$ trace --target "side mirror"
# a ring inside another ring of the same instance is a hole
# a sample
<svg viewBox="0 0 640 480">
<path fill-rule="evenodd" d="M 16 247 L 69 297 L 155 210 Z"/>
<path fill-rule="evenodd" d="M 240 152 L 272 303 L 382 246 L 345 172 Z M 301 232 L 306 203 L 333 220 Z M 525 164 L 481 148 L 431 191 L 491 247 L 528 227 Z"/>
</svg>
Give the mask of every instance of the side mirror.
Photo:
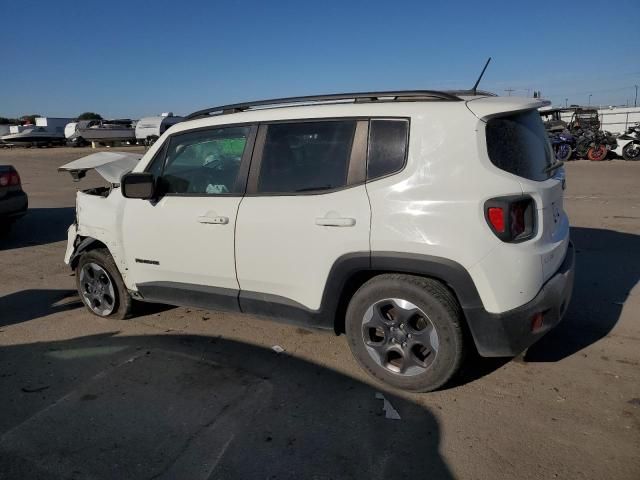
<svg viewBox="0 0 640 480">
<path fill-rule="evenodd" d="M 122 176 L 121 181 L 121 185 L 122 193 L 125 198 L 142 199 L 152 199 L 155 195 L 154 176 L 150 173 L 129 173 Z"/>
</svg>

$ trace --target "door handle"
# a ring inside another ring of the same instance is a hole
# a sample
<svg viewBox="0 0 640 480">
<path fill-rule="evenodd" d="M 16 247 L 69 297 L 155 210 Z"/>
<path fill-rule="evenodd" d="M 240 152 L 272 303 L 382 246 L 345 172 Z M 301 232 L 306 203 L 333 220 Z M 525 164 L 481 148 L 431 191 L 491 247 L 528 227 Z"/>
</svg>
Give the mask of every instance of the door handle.
<svg viewBox="0 0 640 480">
<path fill-rule="evenodd" d="M 198 217 L 198 221 L 199 223 L 208 224 L 220 224 L 224 225 L 229 223 L 229 218 L 224 216 L 217 216 L 213 217 L 204 215 L 206 216 L 200 216 Z"/>
<path fill-rule="evenodd" d="M 334 218 L 322 217 L 320 218 L 316 218 L 315 223 L 320 226 L 348 227 L 353 227 L 356 223 L 356 218 Z"/>
</svg>

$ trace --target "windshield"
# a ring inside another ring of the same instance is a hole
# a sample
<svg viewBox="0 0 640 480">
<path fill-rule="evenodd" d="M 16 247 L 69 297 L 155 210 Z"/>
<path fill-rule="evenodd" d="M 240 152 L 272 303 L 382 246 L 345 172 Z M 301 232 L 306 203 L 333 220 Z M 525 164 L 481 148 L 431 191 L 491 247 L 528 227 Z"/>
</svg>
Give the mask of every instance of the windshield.
<svg viewBox="0 0 640 480">
<path fill-rule="evenodd" d="M 494 165 L 503 170 L 518 176 L 532 180 L 541 181 L 548 179 L 553 173 L 545 171 L 552 162 L 553 157 L 547 135 L 540 117 L 537 111 L 531 110 L 526 112 L 512 115 L 493 118 L 487 122 L 486 131 L 487 147 L 490 160 Z"/>
</svg>

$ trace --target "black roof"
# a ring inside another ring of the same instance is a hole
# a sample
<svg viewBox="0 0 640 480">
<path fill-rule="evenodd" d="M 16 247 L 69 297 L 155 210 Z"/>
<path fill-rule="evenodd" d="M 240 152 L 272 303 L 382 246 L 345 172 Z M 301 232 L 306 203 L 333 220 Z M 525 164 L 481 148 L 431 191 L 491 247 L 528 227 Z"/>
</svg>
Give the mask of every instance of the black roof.
<svg viewBox="0 0 640 480">
<path fill-rule="evenodd" d="M 352 100 L 357 103 L 381 101 L 423 101 L 427 100 L 436 101 L 462 101 L 461 96 L 479 95 L 488 96 L 495 96 L 495 94 L 483 91 L 462 90 L 448 91 L 426 90 L 407 90 L 405 91 L 390 91 L 345 93 L 289 97 L 232 104 L 213 107 L 197 111 L 187 116 L 184 120 L 190 120 L 207 116 L 241 112 L 254 107 L 321 102 L 328 102 Z"/>
</svg>

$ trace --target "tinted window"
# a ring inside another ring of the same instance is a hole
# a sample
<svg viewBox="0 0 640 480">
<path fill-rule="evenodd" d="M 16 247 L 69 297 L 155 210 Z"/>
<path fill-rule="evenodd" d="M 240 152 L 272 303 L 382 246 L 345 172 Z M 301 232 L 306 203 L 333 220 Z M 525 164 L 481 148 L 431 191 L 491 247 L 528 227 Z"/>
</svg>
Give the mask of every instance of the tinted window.
<svg viewBox="0 0 640 480">
<path fill-rule="evenodd" d="M 162 177 L 162 188 L 165 193 L 181 193 L 210 195 L 234 193 L 239 193 L 236 184 L 241 161 L 250 127 L 231 127 L 219 129 L 193 132 L 172 137 L 168 148 L 166 162 Z"/>
<path fill-rule="evenodd" d="M 409 125 L 408 121 L 404 120 L 372 120 L 370 123 L 369 142 L 369 148 L 367 168 L 367 179 L 369 180 L 384 176 L 401 170 L 405 164 Z"/>
<path fill-rule="evenodd" d="M 346 185 L 352 143 L 356 121 L 324 121 L 286 124 L 273 124 L 268 126 L 258 183 L 258 192 L 267 193 L 290 193 L 338 188 Z"/>
<path fill-rule="evenodd" d="M 541 181 L 550 177 L 551 173 L 546 173 L 544 169 L 552 163 L 551 151 L 547 135 L 540 117 L 537 111 L 529 111 L 520 114 L 490 119 L 486 127 L 486 135 L 488 152 L 491 162 L 499 168 L 510 173 L 532 180 Z"/>
<path fill-rule="evenodd" d="M 164 163 L 165 153 L 168 142 L 167 140 L 156 153 L 154 157 L 147 168 L 145 172 L 152 173 L 155 180 L 160 176 Z"/>
</svg>

